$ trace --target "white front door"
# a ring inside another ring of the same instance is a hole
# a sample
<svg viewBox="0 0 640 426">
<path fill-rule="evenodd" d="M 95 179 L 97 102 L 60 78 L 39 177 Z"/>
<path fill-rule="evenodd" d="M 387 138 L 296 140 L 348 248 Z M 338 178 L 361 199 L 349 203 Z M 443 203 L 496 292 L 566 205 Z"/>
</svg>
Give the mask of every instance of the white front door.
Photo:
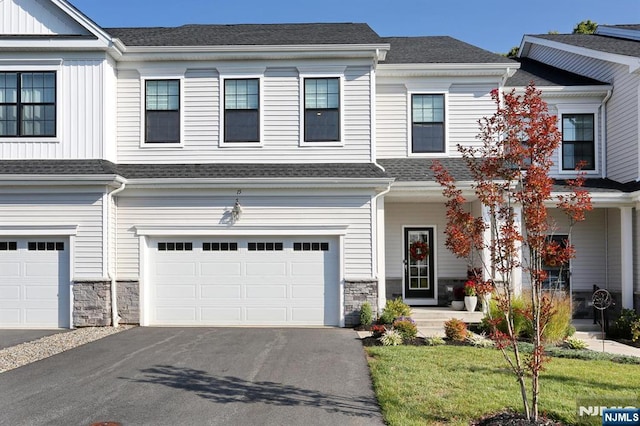
<svg viewBox="0 0 640 426">
<path fill-rule="evenodd" d="M 64 238 L 43 237 L 21 238 L 0 237 L 0 326 L 16 328 L 70 328 L 69 299 L 69 260 L 68 239 Z"/>
<path fill-rule="evenodd" d="M 338 243 L 335 238 L 313 237 L 268 237 L 208 238 L 150 238 L 149 249 L 151 256 L 149 279 L 149 324 L 154 325 L 339 325 Z"/>
</svg>

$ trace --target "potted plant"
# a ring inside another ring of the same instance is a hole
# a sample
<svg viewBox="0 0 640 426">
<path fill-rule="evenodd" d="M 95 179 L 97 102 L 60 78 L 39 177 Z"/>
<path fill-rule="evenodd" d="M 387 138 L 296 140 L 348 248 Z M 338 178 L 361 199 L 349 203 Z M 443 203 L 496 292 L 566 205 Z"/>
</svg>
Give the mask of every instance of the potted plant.
<svg viewBox="0 0 640 426">
<path fill-rule="evenodd" d="M 464 299 L 464 304 L 467 311 L 471 312 L 475 311 L 477 304 L 476 281 L 470 279 L 465 282 L 464 289 L 465 296 Z"/>
<path fill-rule="evenodd" d="M 459 310 L 457 311 L 463 310 L 465 306 L 464 303 L 465 292 L 464 291 L 464 287 L 463 287 L 457 286 L 459 287 L 454 287 L 453 292 L 453 299 L 451 303 L 451 308 L 454 310 Z"/>
</svg>

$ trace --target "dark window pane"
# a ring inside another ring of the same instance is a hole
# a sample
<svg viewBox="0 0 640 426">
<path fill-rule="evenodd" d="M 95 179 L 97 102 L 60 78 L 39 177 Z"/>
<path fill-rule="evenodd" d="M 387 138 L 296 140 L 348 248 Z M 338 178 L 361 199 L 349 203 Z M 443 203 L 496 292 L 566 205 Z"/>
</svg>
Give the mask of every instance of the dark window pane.
<svg viewBox="0 0 640 426">
<path fill-rule="evenodd" d="M 233 251 L 237 251 L 238 249 L 238 244 L 234 242 L 235 243 L 230 243 L 230 250 Z"/>
<path fill-rule="evenodd" d="M 258 110 L 225 110 L 225 142 L 259 142 L 259 115 Z"/>
<path fill-rule="evenodd" d="M 167 243 L 167 250 L 170 251 L 175 251 L 176 248 L 175 243 Z"/>
<path fill-rule="evenodd" d="M 305 112 L 305 141 L 339 141 L 340 137 L 340 128 L 339 123 L 340 115 L 339 110 L 325 109 L 327 110 L 317 109 L 307 109 Z"/>
<path fill-rule="evenodd" d="M 62 242 L 57 242 L 56 245 L 56 250 L 59 251 L 64 251 L 64 243 Z"/>
<path fill-rule="evenodd" d="M 329 249 L 329 244 L 327 243 L 321 243 L 321 250 L 324 251 L 328 251 Z"/>
<path fill-rule="evenodd" d="M 320 249 L 320 243 L 312 243 L 312 250 L 315 251 L 319 251 Z"/>
<path fill-rule="evenodd" d="M 311 243 L 303 243 L 303 250 L 306 251 L 310 251 L 311 249 Z"/>
<path fill-rule="evenodd" d="M 177 243 L 176 244 L 176 250 L 179 251 L 184 251 L 184 243 L 179 243 L 181 242 Z"/>
<path fill-rule="evenodd" d="M 0 251 L 7 251 L 9 246 L 8 242 L 0 242 Z"/>
<path fill-rule="evenodd" d="M 293 250 L 296 251 L 301 251 L 302 249 L 302 243 L 297 242 L 293 244 Z"/>
<path fill-rule="evenodd" d="M 147 111 L 146 116 L 146 142 L 153 143 L 178 143 L 180 140 L 180 116 L 179 111 Z"/>
<path fill-rule="evenodd" d="M 37 245 L 36 242 L 28 242 L 28 250 L 31 251 L 35 251 L 37 249 Z"/>
<path fill-rule="evenodd" d="M 279 242 L 277 243 L 275 243 L 275 250 L 278 251 L 282 251 L 283 249 L 283 243 Z"/>
<path fill-rule="evenodd" d="M 265 246 L 265 250 L 269 251 L 273 251 L 274 249 L 274 243 L 266 243 Z"/>
<path fill-rule="evenodd" d="M 248 243 L 248 250 L 251 251 L 256 251 L 257 249 L 257 243 L 253 242 L 249 242 L 251 243 Z"/>
<path fill-rule="evenodd" d="M 46 246 L 46 250 L 49 251 L 54 251 L 55 249 L 55 243 L 53 242 L 48 242 Z"/>
<path fill-rule="evenodd" d="M 444 124 L 413 124 L 413 143 L 412 152 L 416 153 L 435 152 L 444 152 L 445 149 L 444 144 Z"/>
<path fill-rule="evenodd" d="M 257 250 L 260 251 L 264 251 L 265 249 L 265 244 L 264 242 L 261 242 L 257 243 Z"/>
<path fill-rule="evenodd" d="M 185 250 L 188 251 L 192 251 L 193 249 L 193 243 L 189 242 L 185 243 Z"/>
<path fill-rule="evenodd" d="M 412 95 L 412 153 L 445 152 L 444 120 L 445 116 L 444 105 L 444 95 Z"/>
<path fill-rule="evenodd" d="M 207 242 L 203 243 L 203 251 L 211 251 L 211 243 L 205 243 Z"/>
<path fill-rule="evenodd" d="M 565 170 L 573 170 L 581 164 L 583 164 L 582 169 L 587 170 L 595 170 L 594 114 L 565 114 L 562 118 L 562 133 L 563 137 L 562 150 L 562 168 Z"/>
<path fill-rule="evenodd" d="M 161 251 L 166 251 L 167 249 L 167 244 L 162 242 L 160 243 L 158 243 L 158 250 Z"/>
<path fill-rule="evenodd" d="M 225 243 L 227 242 L 223 243 L 220 243 L 220 250 L 223 251 L 229 251 L 229 243 Z"/>
<path fill-rule="evenodd" d="M 46 243 L 44 242 L 37 242 L 37 250 L 40 251 L 45 251 L 46 249 Z"/>
</svg>

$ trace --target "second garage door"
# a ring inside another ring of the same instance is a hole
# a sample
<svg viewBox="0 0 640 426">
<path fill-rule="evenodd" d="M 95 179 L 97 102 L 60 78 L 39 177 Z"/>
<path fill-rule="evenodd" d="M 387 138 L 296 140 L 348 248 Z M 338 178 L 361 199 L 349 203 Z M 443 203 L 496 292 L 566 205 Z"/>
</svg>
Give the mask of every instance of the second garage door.
<svg viewBox="0 0 640 426">
<path fill-rule="evenodd" d="M 313 237 L 303 238 L 156 238 L 150 240 L 149 309 L 149 325 L 339 325 L 339 260 L 337 239 Z"/>
</svg>

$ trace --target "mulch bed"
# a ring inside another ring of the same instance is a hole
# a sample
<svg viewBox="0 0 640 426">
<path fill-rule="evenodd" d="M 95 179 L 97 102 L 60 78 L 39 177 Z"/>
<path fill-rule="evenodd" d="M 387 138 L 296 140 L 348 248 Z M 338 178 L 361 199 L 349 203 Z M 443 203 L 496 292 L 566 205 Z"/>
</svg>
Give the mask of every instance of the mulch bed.
<svg viewBox="0 0 640 426">
<path fill-rule="evenodd" d="M 527 420 L 525 415 L 521 413 L 511 412 L 503 412 L 501 413 L 493 414 L 471 423 L 472 426 L 562 426 L 565 424 L 546 418 L 540 416 L 537 421 Z"/>
</svg>

